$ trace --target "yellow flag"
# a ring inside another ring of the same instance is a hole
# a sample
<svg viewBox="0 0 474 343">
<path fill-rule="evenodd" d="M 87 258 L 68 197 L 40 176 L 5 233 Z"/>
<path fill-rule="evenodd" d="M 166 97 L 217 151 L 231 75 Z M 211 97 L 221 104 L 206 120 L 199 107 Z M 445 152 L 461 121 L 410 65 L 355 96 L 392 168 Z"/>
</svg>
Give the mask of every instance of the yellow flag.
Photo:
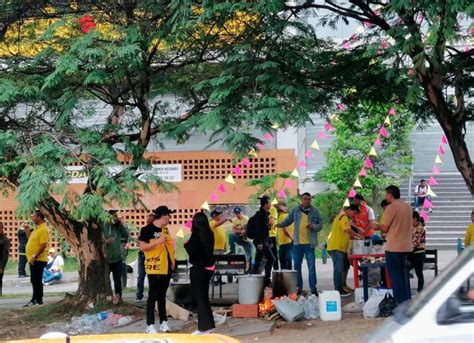
<svg viewBox="0 0 474 343">
<path fill-rule="evenodd" d="M 429 188 L 426 194 L 429 196 L 436 197 L 438 196 L 430 189 L 432 188 Z"/>
<path fill-rule="evenodd" d="M 184 239 L 184 233 L 183 229 L 181 229 L 176 233 L 176 237 L 178 237 Z"/>
<path fill-rule="evenodd" d="M 276 198 L 272 200 L 271 204 L 273 205 L 277 205 L 278 204 L 278 200 Z"/>
<path fill-rule="evenodd" d="M 439 164 L 443 163 L 439 156 L 440 155 L 436 155 L 435 163 L 438 164 Z"/>
<path fill-rule="evenodd" d="M 320 150 L 319 144 L 318 143 L 316 139 L 315 139 L 311 145 L 311 148 L 318 150 Z"/>
<path fill-rule="evenodd" d="M 375 149 L 372 145 L 372 147 L 369 153 L 370 156 L 377 156 L 377 154 Z"/>
<path fill-rule="evenodd" d="M 249 157 L 255 157 L 255 158 L 259 156 L 257 154 L 255 150 L 256 149 L 251 149 L 248 153 Z"/>
<path fill-rule="evenodd" d="M 354 184 L 354 187 L 357 187 L 362 188 L 362 185 L 359 179 L 360 178 L 357 178 Z"/>
<path fill-rule="evenodd" d="M 388 116 L 387 116 L 384 122 L 386 124 L 390 126 L 391 124 L 391 122 Z"/>
<path fill-rule="evenodd" d="M 271 127 L 276 130 L 277 129 L 280 127 L 278 123 L 276 123 L 271 126 Z"/>
<path fill-rule="evenodd" d="M 292 173 L 291 172 L 291 176 L 298 178 L 299 178 L 299 174 L 297 170 L 298 169 L 294 169 Z"/>
<path fill-rule="evenodd" d="M 209 205 L 207 201 L 205 201 L 201 206 L 200 208 L 205 210 L 210 211 Z"/>
<path fill-rule="evenodd" d="M 235 182 L 233 177 L 230 173 L 227 178 L 226 177 L 225 182 L 229 183 L 230 184 L 235 184 Z"/>
<path fill-rule="evenodd" d="M 346 199 L 343 205 L 345 207 L 349 207 L 350 205 L 349 199 L 346 198 Z"/>
</svg>

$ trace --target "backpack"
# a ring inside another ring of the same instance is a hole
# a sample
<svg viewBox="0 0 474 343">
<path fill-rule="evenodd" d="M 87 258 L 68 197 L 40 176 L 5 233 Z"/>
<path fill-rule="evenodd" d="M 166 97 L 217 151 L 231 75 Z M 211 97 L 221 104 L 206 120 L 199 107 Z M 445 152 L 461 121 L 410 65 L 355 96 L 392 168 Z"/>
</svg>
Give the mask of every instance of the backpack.
<svg viewBox="0 0 474 343">
<path fill-rule="evenodd" d="M 257 235 L 256 214 L 258 213 L 256 213 L 251 217 L 250 217 L 247 223 L 246 228 L 246 236 L 250 239 L 255 239 L 256 233 Z"/>
</svg>

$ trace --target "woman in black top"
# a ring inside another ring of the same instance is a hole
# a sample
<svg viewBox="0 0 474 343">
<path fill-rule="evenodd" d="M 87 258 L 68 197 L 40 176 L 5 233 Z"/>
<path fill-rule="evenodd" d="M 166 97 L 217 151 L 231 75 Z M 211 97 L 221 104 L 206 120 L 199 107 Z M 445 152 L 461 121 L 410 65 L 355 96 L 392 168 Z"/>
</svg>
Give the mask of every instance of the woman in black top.
<svg viewBox="0 0 474 343">
<path fill-rule="evenodd" d="M 214 247 L 214 236 L 211 230 L 207 216 L 203 213 L 196 213 L 193 219 L 192 226 L 192 233 L 189 241 L 185 244 L 185 248 L 189 256 L 189 263 L 192 265 L 190 269 L 190 275 L 192 294 L 197 305 L 198 319 L 198 330 L 193 334 L 204 334 L 208 333 L 215 328 L 213 313 L 210 306 L 208 293 L 209 291 L 209 284 L 215 269 L 213 253 Z"/>
</svg>

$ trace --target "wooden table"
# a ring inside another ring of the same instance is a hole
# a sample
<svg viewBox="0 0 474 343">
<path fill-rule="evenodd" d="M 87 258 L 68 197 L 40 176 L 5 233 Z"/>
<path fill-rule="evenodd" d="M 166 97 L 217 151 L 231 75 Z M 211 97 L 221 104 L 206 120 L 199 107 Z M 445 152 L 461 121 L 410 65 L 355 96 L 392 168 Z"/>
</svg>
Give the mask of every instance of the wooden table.
<svg viewBox="0 0 474 343">
<path fill-rule="evenodd" d="M 385 254 L 352 254 L 354 255 L 349 255 L 349 260 L 350 258 L 352 260 L 352 264 L 354 276 L 354 288 L 359 288 L 359 277 L 358 279 L 359 271 L 359 261 L 360 261 L 366 258 L 378 258 L 385 257 Z M 385 270 L 386 282 L 387 288 L 391 288 L 391 281 L 388 272 L 387 268 L 385 265 Z"/>
</svg>

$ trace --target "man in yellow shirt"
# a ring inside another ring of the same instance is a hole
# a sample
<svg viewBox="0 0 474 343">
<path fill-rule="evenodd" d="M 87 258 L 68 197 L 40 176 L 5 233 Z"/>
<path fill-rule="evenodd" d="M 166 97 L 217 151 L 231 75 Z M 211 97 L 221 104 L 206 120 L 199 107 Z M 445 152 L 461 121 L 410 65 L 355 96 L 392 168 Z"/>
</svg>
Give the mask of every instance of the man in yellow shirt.
<svg viewBox="0 0 474 343">
<path fill-rule="evenodd" d="M 226 223 L 231 221 L 227 219 L 222 219 L 221 216 L 222 212 L 214 209 L 211 213 L 211 220 L 209 223 L 210 227 L 213 232 L 214 236 L 214 255 L 221 255 L 225 252 L 227 244 L 227 233 L 225 227 L 222 225 Z"/>
<path fill-rule="evenodd" d="M 242 213 L 242 209 L 239 207 L 235 207 L 233 211 L 235 216 L 232 220 L 232 230 L 229 235 L 230 254 L 235 254 L 235 245 L 241 246 L 244 250 L 248 263 L 247 269 L 250 271 L 253 252 L 253 245 L 250 240 L 246 236 L 246 228 L 249 218 Z"/>
<path fill-rule="evenodd" d="M 468 225 L 468 226 L 466 230 L 464 243 L 465 247 L 466 247 L 470 245 L 474 245 L 474 209 L 471 213 L 471 219 L 472 223 Z"/>
<path fill-rule="evenodd" d="M 344 297 L 350 296 L 351 292 L 346 291 L 344 287 L 346 283 L 348 272 L 350 265 L 348 257 L 348 251 L 350 247 L 350 238 L 359 238 L 363 239 L 364 235 L 361 232 L 360 237 L 351 227 L 350 222 L 360 211 L 358 206 L 354 204 L 343 210 L 345 211 L 338 215 L 333 222 L 327 244 L 327 250 L 331 257 L 333 264 L 333 280 L 335 289 Z"/>
<path fill-rule="evenodd" d="M 49 232 L 45 222 L 45 217 L 41 211 L 37 210 L 32 214 L 32 221 L 36 227 L 32 232 L 28 224 L 24 227 L 28 240 L 25 254 L 30 266 L 30 278 L 33 290 L 33 296 L 29 303 L 23 307 L 42 305 L 43 303 L 43 288 L 42 277 L 45 266 L 46 267 L 48 259 L 48 252 L 47 248 L 49 243 Z"/>
<path fill-rule="evenodd" d="M 286 270 L 292 270 L 292 259 L 293 237 L 294 230 L 293 223 L 287 227 L 279 228 L 277 232 L 277 238 L 279 249 L 279 260 L 281 269 Z M 278 222 L 284 221 L 288 215 L 288 211 L 285 202 L 280 202 L 277 206 L 278 216 Z"/>
<path fill-rule="evenodd" d="M 270 226 L 269 237 L 271 245 L 271 249 L 273 254 L 275 258 L 275 260 L 273 264 L 273 268 L 274 270 L 278 270 L 279 268 L 279 264 L 277 256 L 278 256 L 277 239 L 277 231 L 278 231 L 277 227 L 278 213 L 277 209 L 273 206 L 272 206 L 269 211 L 269 222 Z"/>
</svg>

